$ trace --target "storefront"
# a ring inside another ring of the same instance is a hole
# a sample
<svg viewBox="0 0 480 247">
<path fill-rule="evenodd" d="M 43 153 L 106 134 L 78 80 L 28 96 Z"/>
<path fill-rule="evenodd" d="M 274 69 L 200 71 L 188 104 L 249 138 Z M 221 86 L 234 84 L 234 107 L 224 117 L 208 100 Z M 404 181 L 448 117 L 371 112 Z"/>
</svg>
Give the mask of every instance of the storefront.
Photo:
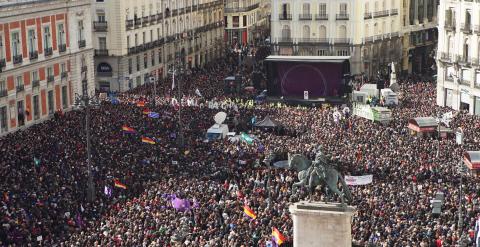
<svg viewBox="0 0 480 247">
<path fill-rule="evenodd" d="M 479 175 L 480 171 L 480 151 L 466 151 L 463 156 L 465 165 L 470 171 L 473 175 Z"/>
<path fill-rule="evenodd" d="M 462 89 L 461 88 L 460 97 L 460 110 L 465 110 L 469 111 L 470 101 L 470 94 L 468 90 Z"/>
</svg>

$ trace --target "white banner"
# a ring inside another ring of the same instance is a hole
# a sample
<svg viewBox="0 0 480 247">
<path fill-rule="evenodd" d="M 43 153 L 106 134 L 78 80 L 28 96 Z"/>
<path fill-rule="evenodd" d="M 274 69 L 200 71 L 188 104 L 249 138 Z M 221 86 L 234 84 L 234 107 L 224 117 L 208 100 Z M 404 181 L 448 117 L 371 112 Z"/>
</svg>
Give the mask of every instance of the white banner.
<svg viewBox="0 0 480 247">
<path fill-rule="evenodd" d="M 345 180 L 347 185 L 366 185 L 372 183 L 373 179 L 373 175 L 366 175 L 362 176 L 345 176 Z"/>
</svg>

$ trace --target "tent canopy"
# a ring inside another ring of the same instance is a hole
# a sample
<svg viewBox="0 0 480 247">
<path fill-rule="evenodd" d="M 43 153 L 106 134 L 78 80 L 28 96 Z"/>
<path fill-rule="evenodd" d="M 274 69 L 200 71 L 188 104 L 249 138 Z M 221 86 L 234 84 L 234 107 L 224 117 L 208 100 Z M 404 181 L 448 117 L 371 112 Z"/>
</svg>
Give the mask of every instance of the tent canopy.
<svg viewBox="0 0 480 247">
<path fill-rule="evenodd" d="M 464 157 L 469 161 L 474 164 L 480 164 L 480 151 L 467 151 L 466 153 L 465 151 Z"/>
<path fill-rule="evenodd" d="M 419 117 L 408 120 L 410 121 L 408 122 L 414 124 L 417 126 L 421 128 L 428 127 L 437 127 L 438 125 L 435 118 L 433 117 Z"/>
<path fill-rule="evenodd" d="M 273 119 L 272 119 L 268 116 L 267 115 L 264 119 L 254 125 L 257 127 L 272 127 L 270 128 L 278 127 L 282 125 L 281 123 Z"/>
</svg>

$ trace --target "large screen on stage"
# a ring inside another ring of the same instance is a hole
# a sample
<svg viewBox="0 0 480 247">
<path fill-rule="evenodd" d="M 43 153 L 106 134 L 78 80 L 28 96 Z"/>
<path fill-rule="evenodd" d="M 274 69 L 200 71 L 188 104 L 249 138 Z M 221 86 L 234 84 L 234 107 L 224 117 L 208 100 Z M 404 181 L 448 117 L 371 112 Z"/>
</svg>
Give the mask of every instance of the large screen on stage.
<svg viewBox="0 0 480 247">
<path fill-rule="evenodd" d="M 308 62 L 302 61 L 268 61 L 268 94 L 274 96 L 297 97 L 304 97 L 304 91 L 308 91 L 309 98 L 316 97 L 321 97 L 340 96 L 343 92 L 342 78 L 345 71 L 345 63 L 337 61 L 329 61 L 325 62 L 321 61 Z"/>
</svg>

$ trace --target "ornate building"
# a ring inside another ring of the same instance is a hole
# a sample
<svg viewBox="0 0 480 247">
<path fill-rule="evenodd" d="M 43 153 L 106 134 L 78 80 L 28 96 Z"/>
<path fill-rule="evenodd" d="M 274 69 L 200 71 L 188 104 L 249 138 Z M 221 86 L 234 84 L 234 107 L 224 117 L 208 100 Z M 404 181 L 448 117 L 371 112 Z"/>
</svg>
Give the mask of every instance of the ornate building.
<svg viewBox="0 0 480 247">
<path fill-rule="evenodd" d="M 223 0 L 156 0 L 134 1 L 123 0 L 111 1 L 103 1 L 97 0 L 92 9 L 94 34 L 96 81 L 97 88 L 106 91 L 124 91 L 143 84 L 152 76 L 158 79 L 167 76 L 167 71 L 175 61 L 179 62 L 187 68 L 202 66 L 220 56 L 223 51 Z"/>
<path fill-rule="evenodd" d="M 49 118 L 58 110 L 69 110 L 73 103 L 75 94 L 80 94 L 84 91 L 94 92 L 93 53 L 91 41 L 91 4 L 89 0 L 78 0 L 74 1 L 66 0 L 26 0 L 24 1 L 0 1 L 0 135 L 26 127 Z"/>
<path fill-rule="evenodd" d="M 359 74 L 364 73 L 369 76 L 377 75 L 377 70 L 388 75 L 388 64 L 392 62 L 399 66 L 401 59 L 401 21 L 400 12 L 401 2 L 396 0 L 368 0 L 364 1 L 344 0 L 317 0 L 299 3 L 291 0 L 273 0 L 272 5 L 271 30 L 271 39 L 274 54 L 283 55 L 328 56 L 350 56 L 352 74 Z"/>
<path fill-rule="evenodd" d="M 464 110 L 476 115 L 480 115 L 480 68 L 479 64 L 480 54 L 480 3 L 475 1 L 459 0 L 442 0 L 438 10 L 439 16 L 437 62 L 437 69 L 438 73 L 437 82 L 437 105 L 450 107 L 456 110 Z"/>
<path fill-rule="evenodd" d="M 262 38 L 265 34 L 267 26 L 267 17 L 265 10 L 265 4 L 263 0 L 230 0 L 225 2 L 225 14 L 224 18 L 225 28 L 225 39 L 228 44 L 245 44 L 250 42 L 257 38 Z"/>
</svg>

